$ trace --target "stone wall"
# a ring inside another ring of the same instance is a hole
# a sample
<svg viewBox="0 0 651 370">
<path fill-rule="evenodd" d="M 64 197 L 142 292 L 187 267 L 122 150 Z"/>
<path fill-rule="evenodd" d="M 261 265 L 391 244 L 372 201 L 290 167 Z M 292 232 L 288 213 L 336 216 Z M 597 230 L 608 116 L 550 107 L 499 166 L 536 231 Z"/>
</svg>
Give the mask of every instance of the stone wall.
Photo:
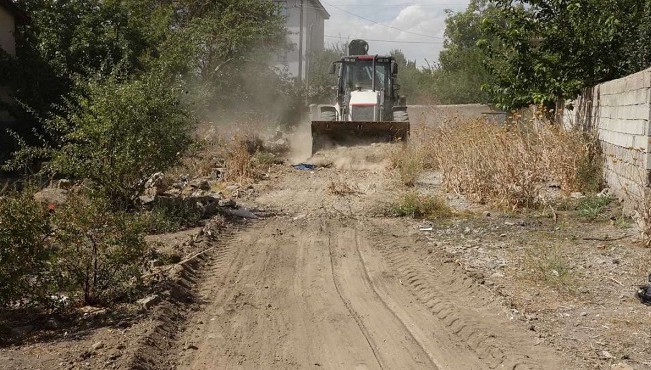
<svg viewBox="0 0 651 370">
<path fill-rule="evenodd" d="M 573 109 L 566 108 L 563 115 L 563 123 L 567 126 L 578 126 L 584 129 L 597 131 L 605 157 L 605 177 L 608 184 L 617 194 L 625 198 L 636 198 L 644 193 L 649 187 L 649 175 L 651 168 L 651 147 L 649 143 L 651 136 L 651 69 L 643 71 L 617 80 L 610 81 L 585 90 L 581 97 L 572 102 Z"/>
<path fill-rule="evenodd" d="M 422 125 L 431 127 L 436 126 L 448 120 L 465 120 L 486 119 L 492 122 L 503 123 L 508 115 L 504 112 L 496 110 L 488 105 L 480 104 L 463 104 L 461 105 L 408 105 L 408 111 L 410 120 L 412 127 L 417 127 Z"/>
</svg>

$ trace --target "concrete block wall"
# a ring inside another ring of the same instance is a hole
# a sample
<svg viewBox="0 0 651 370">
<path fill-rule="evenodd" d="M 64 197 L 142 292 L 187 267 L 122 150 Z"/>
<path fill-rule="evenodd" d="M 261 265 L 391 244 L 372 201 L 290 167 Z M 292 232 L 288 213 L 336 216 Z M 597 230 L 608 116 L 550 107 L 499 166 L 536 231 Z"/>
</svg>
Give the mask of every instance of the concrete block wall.
<svg viewBox="0 0 651 370">
<path fill-rule="evenodd" d="M 578 126 L 587 130 L 595 130 L 598 135 L 605 158 L 605 178 L 609 186 L 617 193 L 625 198 L 634 198 L 645 194 L 649 189 L 649 175 L 651 171 L 651 68 L 620 79 L 607 82 L 585 90 L 581 97 L 573 102 L 574 109 L 570 110 L 566 108 L 563 115 L 563 123 L 567 126 Z"/>
</svg>

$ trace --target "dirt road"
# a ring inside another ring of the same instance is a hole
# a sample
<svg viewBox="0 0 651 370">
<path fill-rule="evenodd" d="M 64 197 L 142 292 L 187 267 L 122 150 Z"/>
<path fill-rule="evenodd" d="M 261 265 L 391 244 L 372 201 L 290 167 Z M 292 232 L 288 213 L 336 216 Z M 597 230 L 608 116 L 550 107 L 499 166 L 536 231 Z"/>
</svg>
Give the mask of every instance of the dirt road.
<svg viewBox="0 0 651 370">
<path fill-rule="evenodd" d="M 317 164 L 330 166 L 312 172 L 289 169 L 270 182 L 255 204 L 275 211 L 278 216 L 255 222 L 252 226 L 236 233 L 228 243 L 220 249 L 201 286 L 202 308 L 191 316 L 189 325 L 178 343 L 178 369 L 278 368 L 379 369 L 558 369 L 571 367 L 560 354 L 540 343 L 534 333 L 509 317 L 509 310 L 489 291 L 469 277 L 441 251 L 432 249 L 424 260 L 418 250 L 426 247 L 418 230 L 406 222 L 381 216 L 381 207 L 395 196 L 396 184 L 384 162 L 390 145 L 332 150 L 314 160 Z M 347 195 L 336 195 L 338 188 L 345 188 Z"/>
</svg>

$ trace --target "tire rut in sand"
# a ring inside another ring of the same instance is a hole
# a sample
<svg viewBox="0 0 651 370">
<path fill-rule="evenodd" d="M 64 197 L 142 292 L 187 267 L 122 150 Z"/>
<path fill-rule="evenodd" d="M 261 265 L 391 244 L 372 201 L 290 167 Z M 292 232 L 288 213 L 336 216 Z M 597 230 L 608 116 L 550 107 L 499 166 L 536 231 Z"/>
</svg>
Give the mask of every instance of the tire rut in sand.
<svg viewBox="0 0 651 370">
<path fill-rule="evenodd" d="M 332 273 L 326 235 L 315 223 L 307 221 L 297 228 L 288 228 L 286 220 L 271 220 L 259 221 L 248 230 L 241 232 L 231 243 L 235 256 L 227 267 L 218 268 L 207 278 L 203 292 L 205 305 L 194 317 L 184 336 L 185 341 L 195 350 L 186 350 L 177 367 L 192 369 L 237 368 L 257 369 L 322 367 L 331 369 L 340 368 L 377 369 L 379 365 L 350 313 L 337 295 L 332 279 Z"/>
<path fill-rule="evenodd" d="M 487 308 L 497 304 L 489 298 L 485 298 L 480 286 L 469 277 L 445 263 L 437 266 L 440 270 L 429 268 L 407 251 L 410 243 L 400 238 L 386 238 L 382 240 L 376 237 L 376 244 L 390 265 L 394 267 L 403 284 L 409 289 L 417 300 L 428 308 L 436 319 L 443 323 L 449 333 L 467 345 L 491 369 L 501 368 L 510 369 L 553 369 L 562 368 L 558 360 L 550 350 L 536 348 L 531 338 L 520 334 L 517 329 L 509 330 L 502 327 L 508 323 L 507 317 L 489 313 Z"/>
<path fill-rule="evenodd" d="M 358 240 L 359 236 L 355 228 L 345 227 L 329 224 L 327 228 L 329 235 L 329 248 L 331 256 L 333 276 L 340 297 L 353 316 L 372 349 L 381 368 L 391 369 L 408 368 L 438 369 L 423 346 L 414 336 L 405 323 L 389 306 L 376 289 L 372 280 L 369 275 L 359 250 Z"/>
<path fill-rule="evenodd" d="M 342 294 L 343 289 L 338 281 L 335 265 L 335 260 L 332 243 L 332 235 L 330 234 L 328 238 L 328 250 L 329 252 L 333 283 L 339 297 L 355 321 L 373 353 L 378 365 L 382 369 L 386 368 L 383 365 L 378 352 L 377 346 L 373 343 L 373 339 L 362 321 L 358 313 L 353 309 L 350 301 L 344 297 L 343 292 Z"/>
</svg>

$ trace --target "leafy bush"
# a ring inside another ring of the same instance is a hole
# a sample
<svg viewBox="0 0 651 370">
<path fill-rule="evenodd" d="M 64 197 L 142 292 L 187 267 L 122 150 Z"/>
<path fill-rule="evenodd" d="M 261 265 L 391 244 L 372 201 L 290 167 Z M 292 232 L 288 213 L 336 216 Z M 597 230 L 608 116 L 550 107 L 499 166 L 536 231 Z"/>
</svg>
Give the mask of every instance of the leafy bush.
<svg viewBox="0 0 651 370">
<path fill-rule="evenodd" d="M 71 197 L 66 205 L 57 209 L 53 219 L 56 229 L 52 242 L 56 253 L 54 263 L 59 280 L 60 288 L 66 291 L 81 293 L 83 301 L 87 304 L 107 303 L 126 294 L 133 288 L 141 275 L 147 251 L 142 225 L 134 215 L 112 211 L 108 201 L 102 198 L 75 195 Z"/>
<path fill-rule="evenodd" d="M 588 219 L 593 220 L 599 217 L 614 200 L 614 197 L 610 196 L 592 196 L 584 198 L 580 201 L 577 210 L 580 216 Z"/>
<path fill-rule="evenodd" d="M 424 195 L 420 195 L 414 192 L 409 192 L 401 196 L 392 206 L 391 210 L 394 215 L 400 217 L 409 217 L 423 219 L 435 219 L 449 217 L 453 215 L 452 209 L 446 204 L 444 200 L 434 196 Z"/>
<path fill-rule="evenodd" d="M 79 107 L 69 105 L 67 117 L 59 117 L 48 124 L 67 128 L 68 132 L 62 137 L 63 145 L 53 151 L 52 169 L 56 172 L 79 178 L 89 179 L 117 205 L 130 204 L 142 191 L 145 180 L 153 173 L 165 170 L 176 163 L 187 149 L 190 143 L 191 120 L 179 101 L 180 90 L 168 86 L 153 75 L 146 78 L 122 82 L 114 77 L 104 82 L 91 82 L 89 97 L 80 97 Z"/>
<path fill-rule="evenodd" d="M 155 201 L 153 208 L 149 211 L 143 213 L 139 216 L 145 230 L 149 234 L 159 234 L 179 231 L 186 227 L 192 227 L 196 226 L 203 216 L 203 209 L 189 199 L 167 199 Z"/>
<path fill-rule="evenodd" d="M 48 262 L 51 252 L 46 241 L 51 231 L 47 215 L 47 208 L 35 201 L 30 192 L 24 192 L 13 196 L 0 197 L 0 282 L 0 306 L 5 306 L 19 300 L 25 299 L 34 300 L 43 297 L 47 291 L 46 276 L 45 272 L 48 266 Z"/>
</svg>

